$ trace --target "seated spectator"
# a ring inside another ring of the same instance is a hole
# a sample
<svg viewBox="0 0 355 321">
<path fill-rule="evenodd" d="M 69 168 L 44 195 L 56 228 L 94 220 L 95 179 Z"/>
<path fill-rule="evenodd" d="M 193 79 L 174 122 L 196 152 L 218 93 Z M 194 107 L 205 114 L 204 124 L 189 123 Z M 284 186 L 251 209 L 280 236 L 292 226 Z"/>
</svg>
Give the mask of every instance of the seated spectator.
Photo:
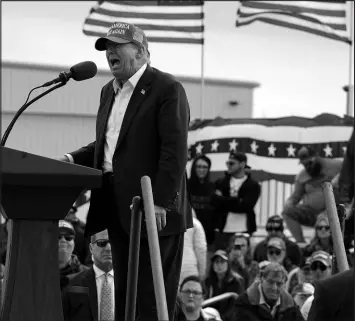
<svg viewBox="0 0 355 321">
<path fill-rule="evenodd" d="M 318 214 L 325 210 L 325 202 L 322 187 L 323 183 L 335 180 L 340 171 L 342 164 L 342 160 L 319 157 L 311 147 L 302 147 L 298 152 L 298 157 L 304 168 L 296 177 L 295 181 L 294 190 L 292 194 L 286 202 L 282 213 L 288 228 L 298 243 L 305 243 L 302 226 L 313 227 L 316 222 L 316 218 Z M 303 200 L 302 204 L 299 202 Z"/>
<path fill-rule="evenodd" d="M 250 175 L 245 173 L 245 168 L 247 165 L 247 157 L 244 153 L 238 152 L 231 152 L 228 159 L 227 164 L 228 169 L 224 177 L 216 182 L 216 187 L 214 195 L 212 197 L 212 203 L 215 207 L 216 217 L 216 228 L 218 237 L 216 240 L 216 248 L 226 250 L 228 247 L 230 238 L 237 232 L 245 232 L 251 235 L 256 231 L 256 222 L 254 208 L 259 198 L 261 189 L 260 185 L 252 179 Z"/>
<path fill-rule="evenodd" d="M 287 278 L 287 272 L 283 266 L 277 263 L 272 262 L 267 265 L 261 274 L 260 279 L 252 284 L 236 301 L 235 308 L 233 316 L 233 320 L 248 321 L 276 320 L 281 321 L 303 321 L 300 311 L 289 294 L 283 289 Z"/>
<path fill-rule="evenodd" d="M 288 276 L 288 280 L 287 280 L 285 289 L 291 294 L 293 290 L 297 285 L 305 283 L 312 283 L 313 279 L 311 271 L 311 259 L 310 257 L 305 260 L 305 261 L 300 267 L 296 267 L 292 270 L 289 272 Z"/>
<path fill-rule="evenodd" d="M 294 266 L 299 266 L 301 262 L 301 253 L 300 249 L 297 244 L 288 239 L 283 232 L 284 230 L 283 219 L 278 215 L 274 215 L 269 218 L 266 225 L 266 229 L 268 236 L 263 240 L 257 244 L 254 250 L 254 259 L 258 262 L 262 261 L 267 260 L 267 244 L 268 240 L 272 237 L 279 237 L 283 239 L 286 245 L 286 251 L 291 262 Z"/>
<path fill-rule="evenodd" d="M 244 288 L 247 288 L 253 283 L 259 272 L 258 262 L 252 260 L 251 254 L 250 243 L 250 239 L 248 234 L 242 233 L 235 233 L 232 237 L 230 242 L 229 253 L 229 259 L 232 271 L 238 274 L 243 277 L 244 281 Z"/>
<path fill-rule="evenodd" d="M 317 251 L 312 254 L 310 262 L 311 264 L 311 270 L 313 283 L 315 281 L 319 281 L 327 278 L 331 276 L 332 272 L 332 258 L 330 254 L 324 251 Z"/>
<path fill-rule="evenodd" d="M 175 315 L 175 320 L 178 321 L 222 321 L 219 314 L 217 310 L 209 307 L 209 308 L 202 309 L 203 297 L 205 294 L 204 288 L 199 276 L 189 276 L 182 281 L 180 286 Z"/>
<path fill-rule="evenodd" d="M 215 227 L 214 216 L 214 208 L 211 203 L 211 198 L 214 192 L 214 183 L 210 180 L 210 176 L 211 160 L 207 156 L 203 155 L 198 155 L 193 161 L 191 168 L 190 177 L 188 181 L 189 192 L 190 192 L 192 206 L 196 213 L 196 217 L 201 223 L 204 229 L 206 236 L 207 243 L 209 248 L 213 245 L 214 239 L 214 231 Z"/>
<path fill-rule="evenodd" d="M 232 272 L 231 267 L 228 260 L 227 253 L 222 250 L 217 250 L 214 254 L 211 259 L 211 264 L 210 271 L 205 281 L 206 291 L 206 299 L 208 299 L 222 294 L 231 292 L 233 293 L 240 294 L 244 291 L 243 282 L 243 278 Z M 214 306 L 219 312 L 223 321 L 228 321 L 232 320 L 231 318 L 233 310 L 234 302 L 233 297 L 229 300 L 221 301 L 214 305 Z"/>
<path fill-rule="evenodd" d="M 83 265 L 82 265 L 76 255 L 73 254 L 74 247 L 75 245 L 74 240 L 75 236 L 75 232 L 74 228 L 72 224 L 64 220 L 59 220 L 59 235 L 58 239 L 59 247 L 59 262 L 60 276 L 63 277 L 72 274 L 80 272 L 89 268 Z"/>
<path fill-rule="evenodd" d="M 294 300 L 294 301 L 300 310 L 301 312 L 302 307 L 308 298 L 314 295 L 314 287 L 312 284 L 308 283 L 300 283 L 302 284 L 298 284 L 293 290 L 291 294 L 291 295 Z"/>
<path fill-rule="evenodd" d="M 267 260 L 270 262 L 275 262 L 280 264 L 284 266 L 287 272 L 291 271 L 291 270 L 296 267 L 293 265 L 288 257 L 288 253 L 287 253 L 285 241 L 282 238 L 278 237 L 270 237 L 267 243 Z"/>
<path fill-rule="evenodd" d="M 303 250 L 304 257 L 310 257 L 313 252 L 319 251 L 323 251 L 327 252 L 332 255 L 333 253 L 333 245 L 328 217 L 325 211 L 317 216 L 316 222 L 314 228 L 315 226 L 315 237 L 311 240 L 310 244 L 306 246 Z"/>
<path fill-rule="evenodd" d="M 87 321 L 102 320 L 114 320 L 115 309 L 114 300 L 114 279 L 112 265 L 112 259 L 111 246 L 109 242 L 107 229 L 96 234 L 91 237 L 90 251 L 93 259 L 93 266 L 88 269 L 75 274 L 68 276 L 68 285 L 62 290 L 62 302 L 64 321 L 72 321 L 83 320 Z"/>
<path fill-rule="evenodd" d="M 206 270 L 207 252 L 207 248 L 206 239 L 203 227 L 199 221 L 196 217 L 194 210 L 193 211 L 193 227 L 187 230 L 184 235 L 184 244 L 182 264 L 180 276 L 180 282 L 187 277 L 191 275 L 198 275 L 201 279 L 205 279 Z"/>
<path fill-rule="evenodd" d="M 72 206 L 65 219 L 66 221 L 70 222 L 73 226 L 75 230 L 75 240 L 74 238 L 75 245 L 73 253 L 77 256 L 80 262 L 86 265 L 92 265 L 91 255 L 89 248 L 89 241 L 84 235 L 85 227 L 85 223 L 76 217 L 77 209 L 75 206 Z"/>
</svg>

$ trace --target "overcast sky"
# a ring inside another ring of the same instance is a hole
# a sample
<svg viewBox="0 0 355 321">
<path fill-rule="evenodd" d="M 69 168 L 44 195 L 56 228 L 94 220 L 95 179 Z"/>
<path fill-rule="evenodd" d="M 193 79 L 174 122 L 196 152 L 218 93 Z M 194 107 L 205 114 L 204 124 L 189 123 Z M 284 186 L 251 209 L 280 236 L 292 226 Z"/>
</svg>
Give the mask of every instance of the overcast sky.
<svg viewBox="0 0 355 321">
<path fill-rule="evenodd" d="M 324 112 L 336 114 L 342 116 L 346 110 L 346 94 L 341 88 L 348 83 L 349 57 L 349 45 L 299 31 L 295 31 L 259 22 L 239 28 L 234 28 L 238 1 L 221 2 L 205 2 L 205 76 L 211 78 L 258 81 L 262 86 L 255 91 L 254 117 L 279 117 L 293 115 L 312 117 Z M 104 53 L 94 50 L 95 38 L 86 36 L 82 32 L 82 25 L 91 7 L 97 2 L 91 1 L 71 1 L 61 2 L 44 1 L 12 2 L 2 1 L 2 60 L 65 66 L 66 67 L 84 60 L 92 60 L 102 69 L 108 69 Z M 166 44 L 150 43 L 150 49 L 153 66 L 176 75 L 200 76 L 201 68 L 201 45 Z"/>
</svg>

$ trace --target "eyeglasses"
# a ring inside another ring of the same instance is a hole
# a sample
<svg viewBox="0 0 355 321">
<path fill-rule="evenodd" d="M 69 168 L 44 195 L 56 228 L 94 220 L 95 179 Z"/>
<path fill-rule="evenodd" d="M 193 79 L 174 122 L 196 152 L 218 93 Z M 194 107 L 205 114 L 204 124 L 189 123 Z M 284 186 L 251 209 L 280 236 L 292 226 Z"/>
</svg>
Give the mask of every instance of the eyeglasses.
<svg viewBox="0 0 355 321">
<path fill-rule="evenodd" d="M 316 262 L 311 265 L 311 269 L 312 271 L 316 271 L 318 269 L 322 271 L 323 273 L 327 268 L 324 264 L 319 262 Z"/>
<path fill-rule="evenodd" d="M 282 228 L 278 227 L 266 227 L 266 231 L 269 232 L 275 231 L 276 232 L 281 232 L 282 230 Z"/>
<path fill-rule="evenodd" d="M 330 226 L 316 226 L 316 230 L 322 230 L 329 231 L 330 230 Z"/>
<path fill-rule="evenodd" d="M 101 248 L 107 247 L 105 246 L 110 243 L 109 240 L 97 240 L 91 243 L 98 245 L 97 246 Z"/>
<path fill-rule="evenodd" d="M 241 250 L 242 248 L 246 248 L 246 245 L 244 244 L 234 244 L 233 249 L 236 250 Z"/>
<path fill-rule="evenodd" d="M 275 255 L 278 256 L 281 254 L 281 250 L 277 249 L 268 249 L 268 254 L 271 256 Z"/>
<path fill-rule="evenodd" d="M 233 166 L 238 163 L 231 161 L 227 161 L 226 164 L 228 166 Z"/>
<path fill-rule="evenodd" d="M 190 290 L 182 290 L 181 292 L 186 295 L 188 296 L 193 295 L 195 297 L 200 297 L 202 296 L 202 292 Z"/>
<path fill-rule="evenodd" d="M 73 240 L 75 238 L 73 236 L 65 235 L 59 235 L 58 238 L 58 240 L 61 240 L 63 237 L 67 242 L 68 240 L 68 242 Z"/>
</svg>

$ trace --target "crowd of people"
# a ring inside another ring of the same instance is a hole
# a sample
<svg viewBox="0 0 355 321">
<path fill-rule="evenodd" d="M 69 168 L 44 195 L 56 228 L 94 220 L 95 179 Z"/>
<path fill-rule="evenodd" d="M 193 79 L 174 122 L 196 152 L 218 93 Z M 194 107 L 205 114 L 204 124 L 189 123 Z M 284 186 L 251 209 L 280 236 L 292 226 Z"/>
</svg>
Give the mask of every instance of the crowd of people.
<svg viewBox="0 0 355 321">
<path fill-rule="evenodd" d="M 254 207 L 260 195 L 260 185 L 252 178 L 245 153 L 231 152 L 226 163 L 227 167 L 226 176 L 213 183 L 209 179 L 211 164 L 210 159 L 204 155 L 197 156 L 193 161 L 188 185 L 193 209 L 193 228 L 187 230 L 184 236 L 183 262 L 180 277 L 176 314 L 178 320 L 198 320 L 195 315 L 202 316 L 202 320 L 221 320 L 225 321 L 240 320 L 307 320 L 308 314 L 314 295 L 314 282 L 329 278 L 334 270 L 332 257 L 334 253 L 329 221 L 325 208 L 325 204 L 321 197 L 315 207 L 320 209 L 314 219 L 314 236 L 308 243 L 293 241 L 285 235 L 284 216 L 288 223 L 289 213 L 300 213 L 305 205 L 296 202 L 321 188 L 322 180 L 311 178 L 314 188 L 298 187 L 287 201 L 283 215 L 276 214 L 269 217 L 265 229 L 265 238 L 256 244 L 252 235 L 256 230 Z M 64 220 L 59 221 L 58 259 L 65 320 L 94 320 L 98 317 L 88 312 L 107 313 L 107 308 L 101 307 L 100 298 L 103 285 L 107 281 L 113 286 L 112 256 L 107 230 L 97 233 L 89 240 L 84 236 L 85 224 L 76 217 L 77 208 L 73 206 Z M 90 300 L 87 305 L 95 303 L 95 309 L 75 309 L 77 295 L 72 286 L 86 284 L 95 288 L 94 300 Z M 1 248 L 6 250 L 7 232 L 7 222 L 1 226 Z M 204 301 L 228 293 L 225 299 L 211 303 L 208 307 L 204 307 Z M 346 247 L 349 266 L 353 266 L 352 243 Z M 309 165 L 305 159 L 306 147 L 298 153 L 306 171 Z M 337 176 L 341 168 L 326 178 L 336 186 Z M 0 258 L 3 273 L 6 257 L 6 251 L 1 251 Z M 311 161 L 323 164 L 321 158 L 310 152 Z M 114 300 L 108 309 L 113 311 Z M 108 320 L 112 320 L 113 314 L 108 314 Z M 302 184 L 310 184 L 309 179 Z M 300 208 L 292 211 L 292 206 Z M 112 280 L 107 280 L 111 273 Z"/>
</svg>

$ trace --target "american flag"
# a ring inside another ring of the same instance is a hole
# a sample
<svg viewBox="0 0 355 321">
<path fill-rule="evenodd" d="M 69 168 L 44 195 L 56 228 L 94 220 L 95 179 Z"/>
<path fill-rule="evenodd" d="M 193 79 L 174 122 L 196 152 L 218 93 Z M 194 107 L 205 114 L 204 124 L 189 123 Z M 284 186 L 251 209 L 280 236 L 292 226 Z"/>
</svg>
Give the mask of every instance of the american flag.
<svg viewBox="0 0 355 321">
<path fill-rule="evenodd" d="M 84 23 L 83 30 L 85 35 L 98 37 L 105 36 L 110 27 L 113 23 L 118 21 L 133 24 L 141 28 L 145 32 L 149 42 L 177 43 L 196 44 L 203 44 L 204 40 L 204 24 L 203 1 L 99 1 L 97 5 L 92 8 Z"/>
<path fill-rule="evenodd" d="M 337 116 L 328 114 L 323 114 L 311 119 L 296 117 L 288 117 L 276 119 L 242 119 L 230 120 L 219 118 L 191 126 L 189 133 L 190 158 L 202 153 L 209 157 L 212 162 L 211 172 L 213 177 L 220 177 L 226 169 L 226 161 L 231 150 L 240 151 L 246 153 L 248 160 L 248 165 L 252 168 L 254 177 L 259 181 L 272 180 L 293 183 L 295 175 L 302 169 L 296 154 L 302 145 L 311 146 L 320 156 L 328 158 L 343 158 L 346 151 L 346 145 L 352 133 L 354 121 L 352 117 L 341 118 Z M 191 160 L 188 164 L 188 173 L 190 173 Z"/>
<path fill-rule="evenodd" d="M 240 1 L 241 3 L 237 13 L 236 26 L 239 27 L 258 21 L 289 28 L 299 30 L 351 44 L 350 36 L 347 30 L 347 6 L 346 1 Z"/>
</svg>

